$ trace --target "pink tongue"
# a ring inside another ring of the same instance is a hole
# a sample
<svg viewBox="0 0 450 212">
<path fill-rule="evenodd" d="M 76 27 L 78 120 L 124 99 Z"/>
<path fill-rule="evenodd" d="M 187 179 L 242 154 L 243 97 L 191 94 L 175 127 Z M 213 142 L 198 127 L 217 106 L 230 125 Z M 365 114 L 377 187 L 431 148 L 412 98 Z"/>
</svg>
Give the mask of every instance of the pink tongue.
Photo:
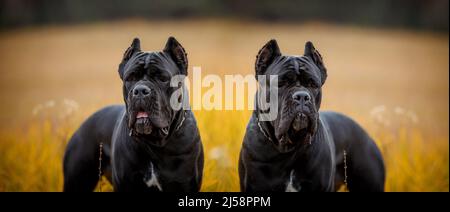
<svg viewBox="0 0 450 212">
<path fill-rule="evenodd" d="M 148 117 L 148 113 L 146 112 L 138 112 L 137 116 L 135 117 L 138 118 L 147 118 Z"/>
</svg>

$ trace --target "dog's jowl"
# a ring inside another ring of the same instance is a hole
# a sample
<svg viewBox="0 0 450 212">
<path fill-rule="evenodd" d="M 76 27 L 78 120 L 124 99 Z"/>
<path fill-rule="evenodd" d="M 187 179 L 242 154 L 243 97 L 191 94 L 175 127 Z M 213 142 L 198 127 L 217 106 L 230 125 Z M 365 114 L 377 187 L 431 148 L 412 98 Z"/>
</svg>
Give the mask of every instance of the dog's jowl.
<svg viewBox="0 0 450 212">
<path fill-rule="evenodd" d="M 277 116 L 273 121 L 261 121 L 258 116 L 264 112 L 260 106 L 263 98 L 257 94 L 255 111 L 252 115 L 248 125 L 240 155 L 239 166 L 240 183 L 242 191 L 335 191 L 343 185 L 347 186 L 350 191 L 384 191 L 385 169 L 381 154 L 375 143 L 369 136 L 355 121 L 344 115 L 333 112 L 319 112 L 322 95 L 321 87 L 325 82 L 328 75 L 321 56 L 310 41 L 305 44 L 304 56 L 286 56 L 282 55 L 276 41 L 272 39 L 259 51 L 255 67 L 257 75 L 273 75 L 278 76 L 278 84 L 276 89 L 271 88 L 267 94 L 274 91 L 278 91 Z"/>
<path fill-rule="evenodd" d="M 174 108 L 170 101 L 175 91 L 181 91 L 178 100 L 181 102 L 188 101 L 188 94 L 182 82 L 175 86 L 171 86 L 171 79 L 176 76 L 186 76 L 188 64 L 187 58 L 184 48 L 171 36 L 162 52 L 145 52 L 140 50 L 140 41 L 135 39 L 125 53 L 122 61 L 119 66 L 119 75 L 123 82 L 123 94 L 125 105 L 110 106 L 100 110 L 87 119 L 74 134 L 68 144 L 64 159 L 64 191 L 92 191 L 95 187 L 101 174 L 107 177 L 113 184 L 115 191 L 199 191 L 201 185 L 203 168 L 203 150 L 199 132 L 192 112 L 187 108 Z"/>
</svg>

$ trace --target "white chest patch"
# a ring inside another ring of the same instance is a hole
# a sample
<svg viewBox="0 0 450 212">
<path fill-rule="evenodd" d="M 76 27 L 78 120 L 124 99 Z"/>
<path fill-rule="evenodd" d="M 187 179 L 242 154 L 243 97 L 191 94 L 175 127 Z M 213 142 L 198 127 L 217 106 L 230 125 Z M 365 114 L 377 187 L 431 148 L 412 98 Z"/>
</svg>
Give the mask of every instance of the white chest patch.
<svg viewBox="0 0 450 212">
<path fill-rule="evenodd" d="M 301 187 L 296 188 L 294 185 L 294 170 L 292 170 L 290 174 L 290 177 L 287 183 L 286 190 L 284 191 L 289 192 L 299 192 L 301 188 Z"/>
<path fill-rule="evenodd" d="M 153 164 L 150 162 L 149 170 L 148 170 L 143 179 L 145 183 L 149 188 L 155 186 L 160 191 L 162 191 L 162 188 L 158 180 L 156 172 L 153 167 Z"/>
</svg>

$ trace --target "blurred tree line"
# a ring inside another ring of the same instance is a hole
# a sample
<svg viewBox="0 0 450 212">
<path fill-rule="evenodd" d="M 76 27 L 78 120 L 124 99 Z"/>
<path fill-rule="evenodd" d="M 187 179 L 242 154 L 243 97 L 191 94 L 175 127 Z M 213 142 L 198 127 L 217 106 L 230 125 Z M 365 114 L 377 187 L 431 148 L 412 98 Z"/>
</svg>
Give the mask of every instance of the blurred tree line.
<svg viewBox="0 0 450 212">
<path fill-rule="evenodd" d="M 449 26 L 449 0 L 315 0 L 191 0 L 187 1 L 179 0 L 68 0 L 0 0 L 0 29 L 5 29 L 30 25 L 55 24 L 60 24 L 119 19 L 135 17 L 153 19 L 173 19 L 210 17 L 241 18 L 253 20 L 301 22 L 314 20 L 319 21 L 388 27 L 400 27 L 444 31 L 448 32 Z"/>
</svg>

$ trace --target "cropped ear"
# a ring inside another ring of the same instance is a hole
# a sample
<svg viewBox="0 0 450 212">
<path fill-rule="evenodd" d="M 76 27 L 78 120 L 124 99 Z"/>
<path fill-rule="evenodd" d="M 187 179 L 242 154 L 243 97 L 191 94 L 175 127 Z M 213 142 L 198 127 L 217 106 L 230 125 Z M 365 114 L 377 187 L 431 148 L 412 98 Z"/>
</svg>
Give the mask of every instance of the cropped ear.
<svg viewBox="0 0 450 212">
<path fill-rule="evenodd" d="M 309 57 L 315 64 L 319 69 L 321 73 L 321 77 L 322 85 L 325 83 L 327 76 L 327 71 L 323 63 L 323 60 L 321 54 L 315 48 L 312 42 L 308 41 L 305 45 L 304 56 Z"/>
<path fill-rule="evenodd" d="M 128 47 L 123 56 L 122 62 L 119 64 L 119 68 L 118 71 L 121 79 L 123 79 L 124 69 L 125 65 L 129 60 L 131 57 L 137 53 L 141 52 L 140 42 L 139 38 L 134 38 L 130 47 Z"/>
<path fill-rule="evenodd" d="M 183 75 L 187 76 L 188 62 L 187 55 L 184 48 L 182 46 L 174 37 L 169 37 L 164 49 L 163 48 L 163 52 L 169 54 L 172 59 L 177 65 Z"/>
<path fill-rule="evenodd" d="M 281 53 L 278 45 L 276 40 L 272 39 L 263 46 L 259 51 L 257 56 L 256 57 L 255 69 L 256 75 L 264 75 L 266 71 L 268 66 L 273 62 L 275 58 L 281 56 Z"/>
</svg>

